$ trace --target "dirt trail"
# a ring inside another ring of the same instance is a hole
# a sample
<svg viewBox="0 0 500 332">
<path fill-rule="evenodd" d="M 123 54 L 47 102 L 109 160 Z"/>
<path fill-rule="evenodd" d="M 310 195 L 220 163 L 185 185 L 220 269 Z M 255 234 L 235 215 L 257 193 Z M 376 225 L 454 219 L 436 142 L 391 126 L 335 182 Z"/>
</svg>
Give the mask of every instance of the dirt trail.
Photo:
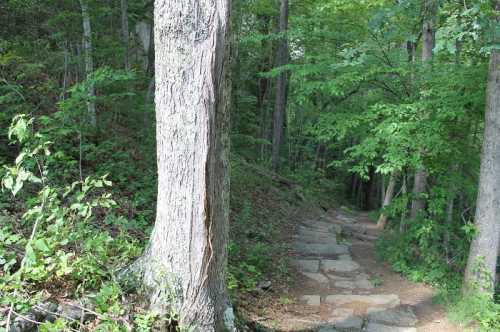
<svg viewBox="0 0 500 332">
<path fill-rule="evenodd" d="M 303 221 L 298 227 L 293 246 L 293 258 L 299 277 L 290 294 L 295 300 L 282 311 L 274 313 L 272 329 L 282 331 L 314 331 L 323 332 L 346 331 L 389 332 L 452 332 L 465 330 L 449 322 L 442 307 L 432 304 L 434 290 L 426 285 L 413 283 L 392 272 L 387 265 L 376 260 L 373 238 L 378 235 L 373 223 L 369 220 L 366 214 L 356 214 L 338 210 L 331 211 L 321 218 Z M 352 235 L 344 237 L 346 233 Z"/>
</svg>

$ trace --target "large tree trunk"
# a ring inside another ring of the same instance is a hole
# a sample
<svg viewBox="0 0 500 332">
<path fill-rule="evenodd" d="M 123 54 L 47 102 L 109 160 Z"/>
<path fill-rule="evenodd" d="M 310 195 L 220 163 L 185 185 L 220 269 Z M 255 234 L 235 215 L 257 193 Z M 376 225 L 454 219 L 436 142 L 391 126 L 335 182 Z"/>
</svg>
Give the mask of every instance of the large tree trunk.
<svg viewBox="0 0 500 332">
<path fill-rule="evenodd" d="M 124 50 L 124 66 L 126 71 L 130 71 L 129 54 L 129 34 L 128 11 L 128 0 L 121 0 L 121 27 L 122 39 Z"/>
<path fill-rule="evenodd" d="M 195 326 L 195 331 L 224 331 L 224 313 L 228 306 L 224 274 L 227 258 L 229 195 L 228 154 L 229 144 L 228 119 L 229 84 L 227 77 L 229 10 L 230 0 L 156 0 L 155 5 L 156 101 L 158 184 L 157 215 L 149 246 L 142 260 L 143 283 L 147 290 L 151 307 L 163 313 L 172 307 L 180 316 L 180 323 L 185 326 Z"/>
<path fill-rule="evenodd" d="M 477 234 L 471 245 L 465 274 L 464 287 L 465 293 L 480 291 L 491 296 L 494 294 L 494 286 L 500 235 L 500 223 L 498 219 L 500 215 L 500 97 L 500 51 L 494 46 L 491 51 L 487 95 L 487 102 L 485 120 L 485 129 L 481 160 L 481 165 L 478 197 L 476 206 L 475 223 L 477 230 Z M 496 24 L 499 24 L 500 1 L 495 1 L 496 17 Z M 500 40 L 499 32 L 495 30 L 494 44 L 498 44 Z"/>
<path fill-rule="evenodd" d="M 384 198 L 382 209 L 383 209 L 390 205 L 392 201 L 394 195 L 398 174 L 399 173 L 395 172 L 390 175 L 390 177 L 389 182 L 385 193 Z M 384 229 L 387 223 L 388 218 L 386 214 L 382 212 L 378 219 L 377 226 L 378 229 Z"/>
<path fill-rule="evenodd" d="M 279 75 L 277 81 L 276 101 L 273 119 L 273 131 L 272 154 L 272 166 L 275 171 L 280 168 L 280 153 L 282 148 L 284 137 L 284 128 L 286 116 L 287 94 L 287 71 L 282 71 Z M 277 66 L 282 67 L 288 63 L 288 38 L 286 34 L 288 30 L 288 0 L 281 0 L 279 27 L 279 33 L 282 34 L 278 48 L 277 57 Z"/>
<path fill-rule="evenodd" d="M 424 64 L 432 60 L 433 52 L 435 41 L 434 20 L 435 18 L 437 5 L 434 0 L 424 0 L 424 19 L 422 32 L 423 36 L 422 57 L 422 61 Z M 415 219 L 425 208 L 425 200 L 422 196 L 426 191 L 428 174 L 424 164 L 422 164 L 417 170 L 415 174 L 414 181 L 413 196 L 410 217 Z M 419 154 L 425 154 L 422 149 Z"/>
<path fill-rule="evenodd" d="M 88 9 L 88 5 L 86 0 L 80 0 L 81 9 L 82 13 L 83 31 L 83 42 L 84 52 L 85 70 L 86 76 L 88 79 L 94 70 L 93 65 L 92 35 L 90 17 Z M 88 87 L 88 99 L 87 105 L 89 120 L 90 124 L 94 127 L 96 126 L 96 108 L 94 98 L 95 100 L 95 89 L 94 85 L 90 83 Z"/>
</svg>

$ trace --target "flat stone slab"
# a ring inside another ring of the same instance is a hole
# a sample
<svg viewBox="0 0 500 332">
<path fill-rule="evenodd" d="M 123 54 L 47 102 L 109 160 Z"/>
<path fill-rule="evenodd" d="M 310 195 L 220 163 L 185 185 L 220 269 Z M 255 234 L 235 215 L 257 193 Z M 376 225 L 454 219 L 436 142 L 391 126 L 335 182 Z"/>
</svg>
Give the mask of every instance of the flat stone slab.
<svg viewBox="0 0 500 332">
<path fill-rule="evenodd" d="M 319 271 L 319 267 L 320 261 L 318 260 L 296 260 L 296 262 L 295 263 L 299 270 L 305 272 L 315 273 Z"/>
<path fill-rule="evenodd" d="M 368 332 L 417 332 L 417 329 L 413 327 L 401 327 L 385 325 L 371 322 L 369 322 L 367 326 L 365 331 Z"/>
<path fill-rule="evenodd" d="M 365 289 L 371 289 L 375 288 L 373 284 L 370 280 L 366 279 L 357 279 L 356 278 L 355 283 L 356 288 Z"/>
<path fill-rule="evenodd" d="M 331 304 L 341 306 L 347 304 L 358 302 L 365 303 L 370 305 L 379 306 L 395 307 L 400 305 L 400 300 L 398 296 L 394 294 L 375 294 L 371 295 L 330 295 L 326 297 L 325 302 Z"/>
<path fill-rule="evenodd" d="M 352 259 L 351 255 L 347 254 L 341 254 L 343 255 L 339 255 L 338 260 L 345 260 L 352 261 Z"/>
<path fill-rule="evenodd" d="M 332 311 L 332 315 L 328 322 L 333 324 L 334 327 L 341 331 L 360 331 L 362 327 L 363 323 L 363 319 L 354 315 L 354 310 L 347 308 L 337 308 Z"/>
<path fill-rule="evenodd" d="M 346 318 L 354 315 L 354 311 L 353 309 L 345 308 L 337 308 L 332 311 L 332 315 L 333 319 L 342 318 Z"/>
<path fill-rule="evenodd" d="M 346 280 L 340 280 L 334 282 L 334 286 L 338 288 L 352 289 L 356 288 L 356 285 L 354 281 Z"/>
<path fill-rule="evenodd" d="M 340 332 L 340 331 L 336 329 L 332 326 L 323 326 L 319 328 L 318 332 Z"/>
<path fill-rule="evenodd" d="M 311 255 L 333 255 L 346 254 L 350 251 L 348 247 L 344 245 L 328 244 L 311 244 L 299 242 L 295 242 L 295 247 L 296 251 L 302 254 Z"/>
<path fill-rule="evenodd" d="M 352 272 L 357 270 L 361 267 L 360 266 L 357 262 L 353 261 L 343 260 L 322 260 L 321 263 L 321 269 L 326 272 Z"/>
<path fill-rule="evenodd" d="M 299 235 L 297 238 L 297 242 L 301 242 L 307 244 L 325 244 L 336 245 L 337 243 L 335 238 L 333 237 L 312 236 L 304 235 Z"/>
<path fill-rule="evenodd" d="M 353 281 L 353 279 L 352 277 L 348 277 L 336 275 L 331 273 L 328 273 L 327 275 L 330 279 L 335 281 L 339 280 L 346 281 Z"/>
<path fill-rule="evenodd" d="M 325 221 L 317 220 L 305 220 L 307 221 L 303 221 L 302 224 L 307 227 L 316 228 L 318 228 L 331 229 L 334 224 L 335 223 Z"/>
<path fill-rule="evenodd" d="M 352 316 L 345 318 L 338 321 L 334 323 L 334 327 L 342 331 L 350 331 L 348 332 L 357 331 L 361 331 L 362 325 L 363 325 L 363 321 L 364 320 L 359 317 L 355 316 Z"/>
<path fill-rule="evenodd" d="M 418 322 L 418 320 L 412 309 L 409 307 L 399 307 L 392 309 L 370 308 L 369 307 L 367 311 L 368 315 L 368 319 L 370 322 L 382 324 L 399 326 L 406 327 L 411 327 L 415 326 Z"/>
<path fill-rule="evenodd" d="M 300 301 L 305 304 L 311 306 L 320 306 L 321 302 L 321 298 L 320 295 L 304 295 L 300 297 Z"/>
<path fill-rule="evenodd" d="M 304 276 L 321 284 L 327 284 L 329 283 L 329 279 L 327 277 L 320 273 L 302 272 L 301 272 Z"/>
<path fill-rule="evenodd" d="M 356 219 L 353 217 L 352 217 L 340 212 L 337 212 L 336 217 L 337 219 L 350 224 L 356 222 Z"/>
</svg>

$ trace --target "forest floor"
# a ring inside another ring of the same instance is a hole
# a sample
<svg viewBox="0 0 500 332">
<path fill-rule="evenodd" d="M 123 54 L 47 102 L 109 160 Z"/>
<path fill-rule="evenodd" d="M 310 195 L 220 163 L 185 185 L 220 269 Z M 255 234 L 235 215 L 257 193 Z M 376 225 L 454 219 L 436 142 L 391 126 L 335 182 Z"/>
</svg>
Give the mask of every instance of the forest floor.
<svg viewBox="0 0 500 332">
<path fill-rule="evenodd" d="M 355 212 L 340 208 L 308 218 L 302 215 L 296 224 L 296 231 L 289 234 L 290 246 L 289 257 L 294 267 L 291 278 L 284 287 L 274 287 L 252 304 L 255 310 L 246 311 L 248 318 L 255 323 L 255 330 L 290 331 L 316 331 L 323 332 L 346 331 L 389 332 L 447 332 L 464 331 L 463 327 L 457 326 L 448 320 L 445 309 L 432 301 L 436 291 L 427 285 L 411 282 L 400 275 L 391 271 L 390 267 L 376 258 L 374 241 L 378 235 L 374 222 L 369 219 L 366 213 Z"/>
</svg>

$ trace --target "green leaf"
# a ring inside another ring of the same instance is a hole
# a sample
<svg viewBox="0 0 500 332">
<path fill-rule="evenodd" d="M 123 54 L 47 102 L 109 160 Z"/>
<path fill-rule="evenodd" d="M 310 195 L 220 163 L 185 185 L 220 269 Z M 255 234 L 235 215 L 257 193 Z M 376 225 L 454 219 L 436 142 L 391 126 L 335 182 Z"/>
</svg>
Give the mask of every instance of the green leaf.
<svg viewBox="0 0 500 332">
<path fill-rule="evenodd" d="M 33 246 L 37 249 L 45 253 L 50 252 L 50 248 L 47 245 L 46 241 L 43 239 L 38 239 L 33 242 Z"/>
<path fill-rule="evenodd" d="M 27 244 L 26 249 L 25 259 L 27 264 L 29 265 L 33 265 L 36 261 L 36 255 L 31 244 Z"/>
</svg>

